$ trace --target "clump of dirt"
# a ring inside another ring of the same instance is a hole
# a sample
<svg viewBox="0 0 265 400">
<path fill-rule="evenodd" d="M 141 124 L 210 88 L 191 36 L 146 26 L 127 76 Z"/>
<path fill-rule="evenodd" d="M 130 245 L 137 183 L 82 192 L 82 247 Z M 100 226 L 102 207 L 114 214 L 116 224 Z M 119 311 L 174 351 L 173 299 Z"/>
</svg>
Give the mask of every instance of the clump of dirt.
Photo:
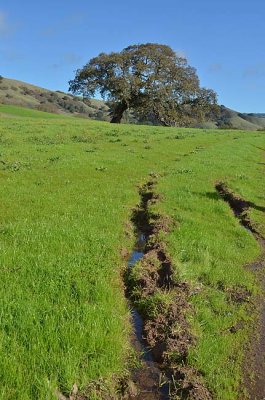
<svg viewBox="0 0 265 400">
<path fill-rule="evenodd" d="M 160 215 L 156 220 L 152 230 L 153 230 L 153 234 L 156 234 L 161 232 L 168 233 L 171 231 L 173 224 L 173 223 L 172 219 L 168 216 L 163 215 L 163 216 Z"/>
<path fill-rule="evenodd" d="M 237 333 L 240 330 L 244 328 L 244 322 L 242 321 L 238 321 L 237 323 L 229 328 L 229 332 L 233 334 Z"/>
<path fill-rule="evenodd" d="M 79 392 L 77 385 L 74 385 L 73 388 L 68 396 L 65 396 L 58 391 L 56 391 L 56 396 L 58 400 L 88 400 L 92 398 L 103 400 L 130 400 L 132 399 L 137 400 L 138 396 L 138 390 L 136 386 L 132 380 L 130 380 L 128 376 L 120 377 L 113 375 L 110 380 L 106 380 L 101 378 L 92 382 Z"/>
<path fill-rule="evenodd" d="M 122 248 L 120 251 L 120 252 L 122 259 L 126 260 L 128 259 L 130 254 L 127 248 Z"/>
<path fill-rule="evenodd" d="M 245 286 L 239 285 L 240 286 L 235 286 L 231 288 L 226 289 L 227 295 L 227 297 L 229 301 L 237 304 L 241 304 L 246 302 L 250 302 L 251 295 L 251 291 L 248 290 Z"/>
<path fill-rule="evenodd" d="M 193 368 L 185 366 L 186 367 L 180 367 L 171 370 L 172 378 L 174 385 L 171 391 L 171 400 L 177 400 L 181 399 L 186 400 L 212 400 L 212 395 L 204 385 L 203 382 L 203 378 L 201 374 Z"/>
<path fill-rule="evenodd" d="M 155 249 L 151 249 L 144 255 L 139 266 L 135 268 L 135 272 L 132 272 L 128 282 L 130 286 L 137 287 L 141 292 L 141 297 L 149 295 L 154 293 L 157 289 L 169 290 L 178 285 L 173 280 L 173 272 L 172 265 L 169 259 L 159 250 Z"/>
<path fill-rule="evenodd" d="M 148 252 L 143 258 L 139 267 L 129 275 L 127 283 L 129 287 L 130 295 L 133 301 L 137 301 L 141 298 L 145 297 L 152 295 L 157 289 L 157 283 L 159 280 L 159 261 L 157 257 L 157 252 L 153 251 Z"/>
<path fill-rule="evenodd" d="M 146 340 L 151 349 L 156 361 L 165 365 L 171 365 L 172 360 L 179 362 L 187 361 L 186 360 L 189 348 L 194 343 L 194 339 L 190 332 L 189 325 L 185 317 L 185 310 L 190 307 L 182 293 L 178 293 L 173 299 L 174 302 L 170 303 L 166 308 L 163 303 L 158 304 L 157 309 L 157 316 L 147 320 L 144 326 L 144 332 Z"/>
</svg>

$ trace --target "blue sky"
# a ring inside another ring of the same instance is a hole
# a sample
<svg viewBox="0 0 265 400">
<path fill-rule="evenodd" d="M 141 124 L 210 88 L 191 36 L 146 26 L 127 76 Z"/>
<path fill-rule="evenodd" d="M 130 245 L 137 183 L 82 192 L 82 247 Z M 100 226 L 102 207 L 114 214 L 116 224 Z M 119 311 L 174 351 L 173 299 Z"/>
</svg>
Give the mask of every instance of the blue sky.
<svg viewBox="0 0 265 400">
<path fill-rule="evenodd" d="M 161 1 L 151 0 L 135 0 L 129 3 L 122 0 L 76 0 L 48 0 L 39 2 L 35 0 L 8 0 L 0 2 L 0 75 L 24 81 L 54 90 L 68 90 L 68 81 L 74 77 L 74 71 L 100 52 L 118 51 L 131 44 L 153 42 L 166 44 L 187 57 L 190 64 L 196 68 L 202 85 L 216 90 L 220 103 L 241 112 L 265 112 L 265 0 L 165 0 Z"/>
</svg>

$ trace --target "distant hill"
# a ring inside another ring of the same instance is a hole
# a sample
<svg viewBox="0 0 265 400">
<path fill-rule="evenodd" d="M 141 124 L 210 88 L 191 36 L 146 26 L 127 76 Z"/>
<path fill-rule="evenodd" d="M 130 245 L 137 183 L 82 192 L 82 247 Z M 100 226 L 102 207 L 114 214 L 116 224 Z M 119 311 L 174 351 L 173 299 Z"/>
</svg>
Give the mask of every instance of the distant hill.
<svg viewBox="0 0 265 400">
<path fill-rule="evenodd" d="M 247 114 L 247 115 L 256 117 L 261 118 L 265 118 L 265 113 L 249 113 L 251 114 Z"/>
<path fill-rule="evenodd" d="M 225 107 L 226 106 L 220 106 L 220 116 L 217 118 L 216 125 L 221 128 L 231 128 L 247 130 L 256 130 L 265 129 L 265 114 L 245 113 L 240 113 Z"/>
<path fill-rule="evenodd" d="M 89 100 L 78 97 L 71 94 L 58 91 L 52 91 L 35 86 L 30 84 L 15 80 L 4 78 L 0 82 L 0 103 L 8 105 L 12 105 L 29 108 L 54 114 L 69 115 L 87 117 L 94 119 L 109 121 L 109 108 L 104 101 L 91 99 Z M 221 105 L 220 107 L 220 114 L 212 120 L 203 123 L 199 123 L 194 127 L 229 129 L 256 130 L 265 130 L 265 113 L 240 113 Z M 124 118 L 124 122 L 133 123 L 139 122 L 134 118 L 133 113 L 127 112 Z"/>
</svg>

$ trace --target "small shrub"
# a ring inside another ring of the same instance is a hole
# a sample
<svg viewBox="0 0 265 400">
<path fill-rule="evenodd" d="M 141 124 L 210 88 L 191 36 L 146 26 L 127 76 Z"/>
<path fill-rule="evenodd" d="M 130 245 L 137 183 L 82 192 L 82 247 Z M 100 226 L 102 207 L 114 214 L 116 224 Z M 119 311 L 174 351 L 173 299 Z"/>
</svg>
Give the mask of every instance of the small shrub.
<svg viewBox="0 0 265 400">
<path fill-rule="evenodd" d="M 78 135 L 80 136 L 76 135 L 73 135 L 75 136 L 71 136 L 73 137 L 71 138 L 73 142 L 82 143 L 91 143 L 92 141 L 91 137 L 84 136 Z"/>
<path fill-rule="evenodd" d="M 49 103 L 47 103 L 43 101 L 41 101 L 39 106 L 37 106 L 37 108 L 40 112 L 41 111 L 52 113 L 57 113 L 58 115 L 58 109 L 55 104 Z"/>
<path fill-rule="evenodd" d="M 103 172 L 107 170 L 107 168 L 102 166 L 98 167 L 96 167 L 96 170 L 99 171 Z"/>
<path fill-rule="evenodd" d="M 191 169 L 180 169 L 176 171 L 176 174 L 189 174 L 193 173 L 193 170 Z"/>
<path fill-rule="evenodd" d="M 54 162 L 59 160 L 60 157 L 58 156 L 55 156 L 51 157 L 48 159 L 50 162 Z"/>
</svg>

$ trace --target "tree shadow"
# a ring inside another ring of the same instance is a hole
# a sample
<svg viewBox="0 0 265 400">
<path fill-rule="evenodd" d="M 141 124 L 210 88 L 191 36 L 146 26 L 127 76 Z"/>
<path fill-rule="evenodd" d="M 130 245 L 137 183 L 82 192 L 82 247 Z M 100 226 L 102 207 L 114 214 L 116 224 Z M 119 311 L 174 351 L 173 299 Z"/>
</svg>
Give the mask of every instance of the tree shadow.
<svg viewBox="0 0 265 400">
<path fill-rule="evenodd" d="M 218 201 L 219 199 L 220 201 L 220 197 L 218 193 L 216 192 L 207 192 L 203 193 L 197 193 L 201 196 L 199 197 L 206 197 L 210 199 Z"/>
<path fill-rule="evenodd" d="M 250 207 L 262 212 L 265 212 L 265 207 L 261 206 L 259 206 L 257 205 L 252 202 L 248 202 L 248 203 Z"/>
<path fill-rule="evenodd" d="M 222 198 L 221 197 L 218 193 L 219 192 L 214 191 L 212 192 L 197 192 L 193 194 L 195 194 L 202 198 L 206 198 L 205 197 L 209 199 L 218 201 Z M 246 201 L 247 205 L 252 208 L 259 211 L 264 212 L 265 212 L 265 206 L 260 206 L 255 204 L 255 203 L 248 201 Z"/>
</svg>

